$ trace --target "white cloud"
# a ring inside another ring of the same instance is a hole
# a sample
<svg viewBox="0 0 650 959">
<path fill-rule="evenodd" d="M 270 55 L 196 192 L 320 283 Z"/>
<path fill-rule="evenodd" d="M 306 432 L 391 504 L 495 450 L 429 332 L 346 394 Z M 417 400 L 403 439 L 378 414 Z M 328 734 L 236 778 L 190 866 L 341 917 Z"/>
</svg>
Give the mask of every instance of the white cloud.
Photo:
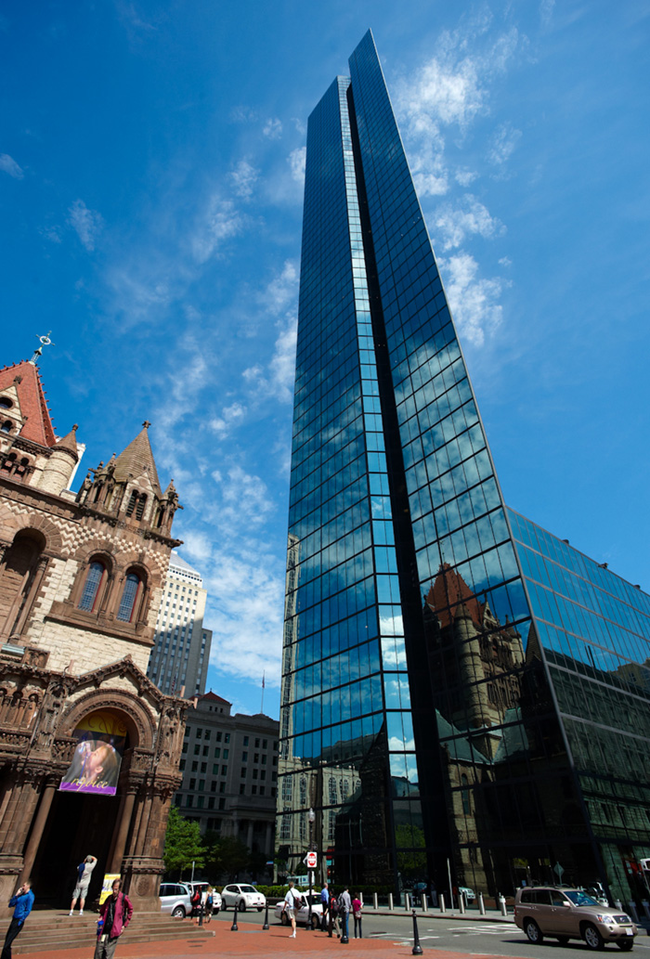
<svg viewBox="0 0 650 959">
<path fill-rule="evenodd" d="M 253 189 L 259 177 L 259 171 L 250 164 L 247 160 L 242 159 L 230 174 L 230 178 L 233 185 L 233 190 L 236 195 L 245 199 L 249 199 L 253 193 Z"/>
<path fill-rule="evenodd" d="M 495 134 L 492 147 L 488 154 L 488 158 L 494 165 L 502 165 L 507 162 L 515 149 L 522 135 L 521 131 L 513 128 L 508 124 L 502 124 L 498 129 Z"/>
<path fill-rule="evenodd" d="M 496 218 L 491 217 L 486 207 L 470 194 L 466 194 L 463 199 L 464 209 L 445 204 L 439 208 L 434 220 L 436 235 L 442 239 L 442 250 L 448 250 L 459 247 L 468 235 L 479 235 L 485 238 L 503 235 L 505 228 Z"/>
<path fill-rule="evenodd" d="M 504 285 L 500 278 L 486 279 L 478 279 L 478 265 L 472 256 L 464 252 L 460 252 L 439 263 L 451 309 L 461 335 L 476 346 L 482 345 L 486 337 L 498 327 L 502 318 L 502 307 L 497 302 Z"/>
<path fill-rule="evenodd" d="M 282 136 L 283 126 L 281 120 L 277 118 L 269 118 L 266 122 L 263 128 L 263 135 L 271 139 L 278 139 Z"/>
<path fill-rule="evenodd" d="M 281 402 L 291 402 L 293 397 L 293 386 L 295 375 L 295 361 L 297 334 L 297 320 L 295 314 L 288 314 L 284 322 L 278 324 L 279 330 L 276 340 L 273 355 L 266 370 L 258 363 L 246 369 L 243 374 L 244 381 L 258 394 L 273 396 Z"/>
<path fill-rule="evenodd" d="M 81 199 L 76 199 L 68 211 L 68 222 L 76 232 L 82 244 L 88 252 L 94 251 L 96 240 L 103 227 L 103 219 L 99 213 L 88 208 Z"/>
<path fill-rule="evenodd" d="M 244 226 L 245 219 L 235 206 L 232 200 L 224 199 L 217 193 L 212 196 L 208 202 L 205 210 L 201 216 L 199 224 L 190 241 L 194 259 L 201 264 L 205 263 L 217 252 L 224 242 L 240 233 Z"/>
<path fill-rule="evenodd" d="M 17 162 L 8 154 L 0 154 L 0 171 L 7 173 L 10 176 L 16 179 L 22 179 L 24 176 L 24 172 Z"/>
<path fill-rule="evenodd" d="M 59 227 L 55 226 L 48 227 L 41 227 L 38 232 L 47 239 L 53 243 L 60 244 L 62 241 L 61 231 Z"/>
<path fill-rule="evenodd" d="M 236 402 L 222 409 L 221 416 L 217 416 L 209 421 L 209 426 L 216 434 L 221 441 L 228 436 L 232 431 L 242 420 L 246 413 L 246 408 L 240 403 Z"/>
<path fill-rule="evenodd" d="M 457 170 L 454 176 L 458 184 L 462 187 L 467 188 L 478 176 L 477 172 L 466 170 Z"/>
<path fill-rule="evenodd" d="M 212 476 L 219 486 L 223 505 L 221 521 L 235 520 L 239 523 L 243 520 L 248 524 L 257 524 L 266 518 L 267 514 L 275 510 L 275 503 L 269 496 L 267 487 L 261 478 L 255 475 L 246 473 L 242 467 L 237 465 L 229 468 L 224 479 L 221 470 Z"/>
<path fill-rule="evenodd" d="M 293 261 L 288 260 L 284 263 L 281 273 L 270 282 L 260 297 L 260 301 L 276 315 L 285 309 L 290 303 L 295 302 L 297 295 L 298 273 L 296 265 Z"/>
<path fill-rule="evenodd" d="M 304 182 L 306 157 L 306 146 L 294 149 L 291 153 L 288 158 L 292 177 L 296 182 L 300 183 Z"/>
</svg>

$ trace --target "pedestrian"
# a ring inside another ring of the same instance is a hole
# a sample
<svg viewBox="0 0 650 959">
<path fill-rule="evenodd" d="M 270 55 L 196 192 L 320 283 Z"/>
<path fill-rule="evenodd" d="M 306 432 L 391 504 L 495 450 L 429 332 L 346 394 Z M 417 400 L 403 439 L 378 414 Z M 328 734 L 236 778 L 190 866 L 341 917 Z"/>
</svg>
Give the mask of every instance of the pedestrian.
<svg viewBox="0 0 650 959">
<path fill-rule="evenodd" d="M 291 938 L 296 938 L 296 910 L 302 901 L 302 897 L 295 891 L 293 882 L 291 881 L 285 896 L 284 905 L 284 910 L 291 923 L 292 929 Z"/>
<path fill-rule="evenodd" d="M 322 909 L 321 928 L 325 928 L 326 919 L 329 905 L 330 896 L 327 882 L 325 882 L 321 890 L 320 898 Z"/>
<path fill-rule="evenodd" d="M 112 959 L 114 954 L 118 939 L 128 925 L 133 915 L 133 906 L 127 895 L 121 892 L 121 880 L 115 880 L 112 885 L 112 895 L 108 897 L 100 907 L 100 918 L 98 922 L 97 941 L 94 959 Z"/>
<path fill-rule="evenodd" d="M 84 906 L 92 873 L 97 862 L 97 858 L 89 854 L 77 868 L 77 878 L 70 909 L 69 916 L 73 916 L 75 906 L 78 898 L 80 907 L 79 912 L 79 916 L 83 915 Z"/>
<path fill-rule="evenodd" d="M 358 894 L 352 901 L 352 908 L 354 923 L 354 938 L 362 938 L 362 910 L 363 904 Z"/>
<path fill-rule="evenodd" d="M 193 891 L 191 898 L 191 916 L 198 919 L 200 913 L 201 901 L 201 892 L 200 887 L 196 886 Z"/>
<path fill-rule="evenodd" d="M 22 929 L 23 925 L 33 906 L 34 900 L 34 895 L 31 889 L 31 881 L 25 881 L 14 896 L 9 900 L 9 907 L 15 907 L 13 917 L 6 935 L 4 945 L 0 959 L 11 959 L 12 955 L 12 944 Z"/>
<path fill-rule="evenodd" d="M 205 913 L 205 923 L 207 924 L 211 921 L 213 910 L 214 902 L 214 898 L 213 893 L 214 891 L 212 886 L 208 886 L 206 891 L 205 906 L 204 905 Z"/>
<path fill-rule="evenodd" d="M 349 914 L 351 910 L 351 899 L 347 885 L 338 898 L 338 905 L 341 918 L 342 926 L 341 941 L 348 941 L 349 937 L 348 932 L 348 928 Z"/>
<path fill-rule="evenodd" d="M 337 897 L 333 894 L 330 895 L 329 910 L 329 937 L 332 937 L 333 931 L 336 932 L 337 938 L 340 938 L 340 930 L 339 909 Z"/>
</svg>

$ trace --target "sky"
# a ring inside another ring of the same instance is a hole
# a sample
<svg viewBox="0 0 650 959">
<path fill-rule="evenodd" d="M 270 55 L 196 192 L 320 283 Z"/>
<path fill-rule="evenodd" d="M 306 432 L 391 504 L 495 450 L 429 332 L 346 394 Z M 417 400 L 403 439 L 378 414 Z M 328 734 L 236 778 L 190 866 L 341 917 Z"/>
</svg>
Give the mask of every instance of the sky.
<svg viewBox="0 0 650 959">
<path fill-rule="evenodd" d="M 31 357 L 38 335 L 53 331 L 40 365 L 57 433 L 64 436 L 74 422 L 87 449 L 77 478 L 132 440 L 146 418 L 163 488 L 172 476 L 184 507 L 173 524 L 182 556 L 202 573 L 209 597 L 205 624 L 214 631 L 208 686 L 242 712 L 278 715 L 295 344 L 306 126 L 309 114 L 370 26 L 373 32 L 507 503 L 643 589 L 650 590 L 648 499 L 649 213 L 649 95 L 650 1 L 544 0 L 533 2 L 356 1 L 155 0 L 6 0 L 1 9 L 0 294 L 3 365 Z"/>
</svg>

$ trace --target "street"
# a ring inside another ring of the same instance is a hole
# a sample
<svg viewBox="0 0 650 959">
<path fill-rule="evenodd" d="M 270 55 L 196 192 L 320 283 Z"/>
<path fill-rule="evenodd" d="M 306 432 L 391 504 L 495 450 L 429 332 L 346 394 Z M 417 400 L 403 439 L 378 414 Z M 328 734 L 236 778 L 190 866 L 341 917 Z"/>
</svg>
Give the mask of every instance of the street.
<svg viewBox="0 0 650 959">
<path fill-rule="evenodd" d="M 417 921 L 420 944 L 424 950 L 433 948 L 470 955 L 520 957 L 524 959 L 576 959 L 577 955 L 591 952 L 584 943 L 576 940 L 563 947 L 552 938 L 537 946 L 531 944 L 524 933 L 513 922 L 481 920 L 469 917 L 455 918 L 418 913 Z M 413 947 L 413 923 L 411 914 L 399 913 L 375 915 L 366 911 L 363 918 L 363 938 L 385 941 Z M 261 926 L 264 920 L 264 914 L 247 912 L 238 914 L 238 925 L 241 931 L 244 927 Z M 633 947 L 650 959 L 650 940 L 645 929 L 640 928 Z M 305 942 L 310 938 L 322 940 L 328 937 L 321 931 L 312 932 L 299 925 L 298 938 Z M 212 920 L 232 924 L 234 912 L 229 910 Z M 281 927 L 270 909 L 269 918 L 271 929 Z M 617 954 L 621 951 L 613 944 L 606 946 L 606 953 Z M 353 936 L 353 924 L 350 918 L 350 936 Z"/>
</svg>

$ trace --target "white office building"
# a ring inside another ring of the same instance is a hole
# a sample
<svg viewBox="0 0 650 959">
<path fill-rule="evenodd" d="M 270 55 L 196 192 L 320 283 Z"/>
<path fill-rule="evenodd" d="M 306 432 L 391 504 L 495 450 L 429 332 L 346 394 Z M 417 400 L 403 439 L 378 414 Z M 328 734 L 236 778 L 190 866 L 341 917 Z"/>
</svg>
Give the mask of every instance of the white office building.
<svg viewBox="0 0 650 959">
<path fill-rule="evenodd" d="M 147 675 L 165 694 L 189 697 L 204 694 L 212 637 L 212 631 L 203 626 L 207 594 L 204 588 L 201 575 L 176 553 L 172 552 L 156 627 L 155 644 L 150 657 Z"/>
</svg>

